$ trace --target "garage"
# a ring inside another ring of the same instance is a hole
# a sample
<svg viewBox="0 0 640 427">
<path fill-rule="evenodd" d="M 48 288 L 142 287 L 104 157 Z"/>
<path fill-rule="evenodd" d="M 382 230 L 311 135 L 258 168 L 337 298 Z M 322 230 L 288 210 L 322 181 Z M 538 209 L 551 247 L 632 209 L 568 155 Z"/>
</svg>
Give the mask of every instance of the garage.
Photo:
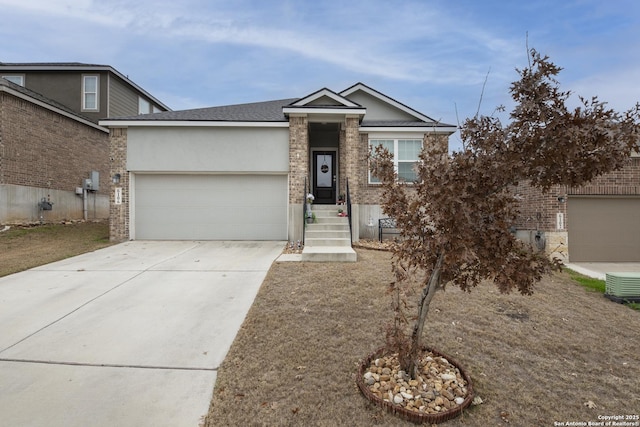
<svg viewBox="0 0 640 427">
<path fill-rule="evenodd" d="M 134 190 L 132 197 L 134 208 L 132 222 L 136 225 L 133 234 L 135 239 L 152 240 L 287 240 L 287 175 L 215 174 L 138 174 L 133 175 L 132 183 Z"/>
<path fill-rule="evenodd" d="M 568 204 L 568 234 L 571 262 L 640 262 L 640 196 L 590 196 L 570 196 Z"/>
</svg>

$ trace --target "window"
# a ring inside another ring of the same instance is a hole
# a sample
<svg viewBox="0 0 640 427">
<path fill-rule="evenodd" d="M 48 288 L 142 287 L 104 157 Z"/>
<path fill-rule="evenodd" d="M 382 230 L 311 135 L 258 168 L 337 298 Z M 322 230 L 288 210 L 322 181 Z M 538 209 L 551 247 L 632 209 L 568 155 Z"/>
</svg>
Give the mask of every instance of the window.
<svg viewBox="0 0 640 427">
<path fill-rule="evenodd" d="M 24 75 L 2 75 L 1 77 L 11 82 L 24 87 Z"/>
<path fill-rule="evenodd" d="M 83 95 L 82 102 L 82 110 L 91 111 L 99 111 L 98 102 L 99 102 L 98 98 L 99 76 L 95 76 L 83 75 L 82 94 Z"/>
<path fill-rule="evenodd" d="M 394 166 L 400 180 L 410 182 L 416 181 L 417 176 L 414 167 L 419 160 L 419 155 L 422 149 L 422 139 L 373 139 L 368 142 L 372 149 L 380 145 L 387 149 L 393 156 Z M 381 183 L 380 179 L 374 176 L 369 173 L 369 183 Z"/>
<path fill-rule="evenodd" d="M 139 96 L 138 101 L 138 114 L 147 114 L 151 112 L 151 104 L 145 99 Z"/>
</svg>

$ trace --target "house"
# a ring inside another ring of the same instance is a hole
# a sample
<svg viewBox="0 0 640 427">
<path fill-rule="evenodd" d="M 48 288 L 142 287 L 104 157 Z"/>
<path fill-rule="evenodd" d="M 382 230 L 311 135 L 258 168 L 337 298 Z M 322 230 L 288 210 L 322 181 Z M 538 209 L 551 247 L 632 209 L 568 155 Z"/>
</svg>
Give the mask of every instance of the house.
<svg viewBox="0 0 640 427">
<path fill-rule="evenodd" d="M 581 187 L 571 188 L 556 186 L 545 194 L 522 182 L 515 191 L 523 198 L 521 212 L 515 225 L 518 237 L 536 244 L 541 248 L 567 262 L 640 262 L 640 156 L 636 152 L 628 161 L 624 168 L 598 177 L 588 184 Z"/>
<path fill-rule="evenodd" d="M 0 77 L 31 90 L 57 102 L 97 124 L 99 120 L 104 118 L 157 112 L 171 110 L 167 106 L 111 66 L 79 63 L 0 63 Z"/>
<path fill-rule="evenodd" d="M 67 219 L 103 219 L 108 217 L 109 202 L 104 181 L 109 175 L 109 162 L 108 130 L 63 105 L 21 86 L 0 78 L 0 224 L 46 222 Z M 103 183 L 94 182 L 92 191 L 76 196 L 76 188 L 82 187 L 85 180 L 90 178 L 90 172 L 97 172 L 97 176 L 102 177 Z"/>
<path fill-rule="evenodd" d="M 169 110 L 165 105 L 110 66 L 72 63 L 0 63 L 0 160 L 0 224 L 79 219 L 106 219 L 109 215 L 108 177 L 109 173 L 109 131 L 97 123 L 111 114 L 120 115 Z"/>
<path fill-rule="evenodd" d="M 303 205 L 308 191 L 315 196 L 314 205 L 335 205 L 340 194 L 346 194 L 348 181 L 351 206 L 352 239 L 376 238 L 378 218 L 383 217 L 380 206 L 380 184 L 368 171 L 368 153 L 372 145 L 383 144 L 394 152 L 399 174 L 406 179 L 412 179 L 414 165 L 423 144 L 446 143 L 457 126 L 441 123 L 362 83 L 358 83 L 340 92 L 324 88 L 300 98 L 114 118 L 101 120 L 100 124 L 110 129 L 112 165 L 111 174 L 119 184 L 113 186 L 111 198 L 111 239 L 117 241 L 132 239 L 281 240 L 295 241 L 303 239 L 304 225 Z"/>
</svg>

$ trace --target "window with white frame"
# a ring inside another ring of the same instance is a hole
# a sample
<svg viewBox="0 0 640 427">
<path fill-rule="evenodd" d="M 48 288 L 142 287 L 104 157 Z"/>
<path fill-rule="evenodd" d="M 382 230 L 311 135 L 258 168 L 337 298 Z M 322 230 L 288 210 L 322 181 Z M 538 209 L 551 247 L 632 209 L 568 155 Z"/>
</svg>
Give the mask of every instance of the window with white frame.
<svg viewBox="0 0 640 427">
<path fill-rule="evenodd" d="M 143 98 L 142 97 L 138 97 L 138 114 L 146 114 L 151 113 L 151 106 L 150 102 Z"/>
<path fill-rule="evenodd" d="M 372 150 L 381 145 L 389 151 L 393 156 L 394 167 L 398 175 L 398 179 L 407 182 L 414 182 L 417 177 L 415 170 L 415 166 L 419 160 L 419 155 L 422 149 L 422 139 L 372 139 L 368 141 Z M 369 171 L 369 183 L 381 183 L 380 178 L 373 176 Z"/>
<path fill-rule="evenodd" d="M 1 77 L 13 83 L 24 87 L 24 75 L 2 75 Z"/>
<path fill-rule="evenodd" d="M 98 87 L 99 89 L 99 76 L 95 75 L 84 75 L 82 85 L 82 109 L 86 111 L 99 111 Z"/>
</svg>

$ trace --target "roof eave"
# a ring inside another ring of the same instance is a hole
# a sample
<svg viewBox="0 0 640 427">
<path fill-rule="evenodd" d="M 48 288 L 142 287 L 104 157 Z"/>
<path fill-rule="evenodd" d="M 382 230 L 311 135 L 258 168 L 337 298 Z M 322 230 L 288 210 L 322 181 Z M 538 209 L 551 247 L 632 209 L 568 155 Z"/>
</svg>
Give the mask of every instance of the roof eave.
<svg viewBox="0 0 640 427">
<path fill-rule="evenodd" d="M 364 116 L 366 113 L 366 108 L 358 107 L 338 107 L 324 106 L 306 106 L 304 107 L 283 107 L 283 112 L 286 116 L 290 114 L 310 114 L 308 113 L 317 114 L 346 114 Z"/>
<path fill-rule="evenodd" d="M 427 133 L 446 134 L 450 135 L 457 131 L 457 127 L 453 126 L 435 126 L 426 124 L 423 126 L 360 126 L 360 131 L 367 132 L 389 132 L 400 133 L 404 132 L 408 133 L 413 132 Z"/>
<path fill-rule="evenodd" d="M 107 119 L 98 121 L 100 125 L 110 128 L 141 127 L 232 127 L 273 128 L 289 128 L 289 121 L 283 121 L 219 121 L 197 120 L 112 120 Z"/>
</svg>

